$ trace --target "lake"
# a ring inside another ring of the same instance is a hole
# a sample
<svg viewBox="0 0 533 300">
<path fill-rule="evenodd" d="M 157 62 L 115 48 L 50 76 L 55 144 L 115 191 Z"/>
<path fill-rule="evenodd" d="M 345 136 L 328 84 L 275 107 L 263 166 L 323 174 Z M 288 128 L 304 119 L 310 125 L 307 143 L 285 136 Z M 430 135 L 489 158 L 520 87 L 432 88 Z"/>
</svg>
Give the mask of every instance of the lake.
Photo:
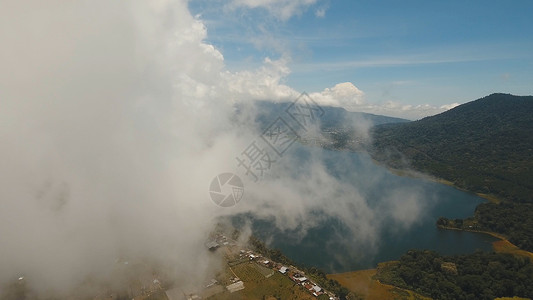
<svg viewBox="0 0 533 300">
<path fill-rule="evenodd" d="M 238 227 L 247 220 L 251 220 L 253 234 L 268 242 L 269 247 L 279 249 L 292 260 L 300 264 L 317 267 L 329 273 L 336 273 L 376 267 L 378 262 L 396 260 L 410 249 L 430 249 L 446 255 L 471 253 L 477 250 L 492 251 L 492 242 L 498 240 L 490 235 L 477 233 L 438 229 L 434 223 L 441 216 L 453 219 L 467 217 L 473 215 L 476 206 L 485 200 L 473 194 L 458 190 L 450 186 L 423 179 L 395 175 L 382 166 L 376 165 L 367 154 L 332 151 L 298 146 L 295 151 L 299 152 L 299 158 L 305 161 L 311 151 L 320 151 L 328 170 L 340 180 L 347 181 L 354 185 L 370 204 L 382 202 L 387 195 L 386 191 L 399 187 L 408 187 L 415 190 L 428 201 L 423 216 L 414 225 L 400 230 L 394 223 L 384 225 L 380 231 L 377 244 L 366 246 L 359 241 L 349 239 L 349 230 L 340 220 L 329 218 L 309 230 L 303 238 L 294 239 L 294 232 L 280 230 L 274 226 L 272 220 L 258 219 L 249 214 L 233 217 L 233 224 Z"/>
</svg>

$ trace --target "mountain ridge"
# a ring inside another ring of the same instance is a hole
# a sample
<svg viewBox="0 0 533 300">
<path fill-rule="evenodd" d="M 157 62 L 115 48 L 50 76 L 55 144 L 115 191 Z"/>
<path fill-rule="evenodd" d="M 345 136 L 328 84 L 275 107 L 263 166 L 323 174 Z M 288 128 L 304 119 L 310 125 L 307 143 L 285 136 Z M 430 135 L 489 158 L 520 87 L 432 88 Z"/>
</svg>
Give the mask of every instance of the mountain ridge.
<svg viewBox="0 0 533 300">
<path fill-rule="evenodd" d="M 318 105 L 325 113 L 320 117 L 321 129 L 354 127 L 346 124 L 359 123 L 362 121 L 368 121 L 370 126 L 393 123 L 397 123 L 410 122 L 410 120 L 400 118 L 361 112 L 351 112 L 342 107 L 326 106 Z M 236 106 L 237 112 L 248 109 L 256 110 L 255 121 L 262 126 L 268 125 L 278 117 L 283 116 L 287 116 L 285 110 L 292 102 L 277 102 L 262 100 L 264 101 L 256 101 L 252 104 L 239 104 Z"/>
<path fill-rule="evenodd" d="M 373 143 L 368 147 L 373 158 L 392 167 L 401 168 L 411 167 L 452 182 L 459 187 L 475 192 L 491 194 L 504 199 L 517 202 L 533 202 L 533 96 L 518 96 L 496 93 L 458 106 L 445 112 L 408 123 L 376 125 L 372 130 Z M 410 161 L 406 166 L 405 160 Z"/>
</svg>

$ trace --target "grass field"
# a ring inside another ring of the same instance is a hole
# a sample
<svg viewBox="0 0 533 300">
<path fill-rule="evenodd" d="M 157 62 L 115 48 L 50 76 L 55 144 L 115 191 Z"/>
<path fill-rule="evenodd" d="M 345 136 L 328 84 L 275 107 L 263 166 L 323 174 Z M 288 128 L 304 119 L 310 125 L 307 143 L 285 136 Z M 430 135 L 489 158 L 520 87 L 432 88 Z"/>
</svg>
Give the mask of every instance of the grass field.
<svg viewBox="0 0 533 300">
<path fill-rule="evenodd" d="M 532 263 L 533 261 L 533 253 L 528 251 L 522 250 L 508 241 L 504 239 L 505 240 L 501 240 L 494 242 L 493 243 L 493 247 L 496 252 L 501 253 L 507 253 L 519 256 L 521 256 L 529 258 Z"/>
<path fill-rule="evenodd" d="M 423 300 L 431 298 L 424 297 L 414 292 L 402 289 L 389 285 L 383 284 L 371 278 L 376 274 L 376 269 L 370 269 L 368 270 L 364 270 L 344 273 L 327 275 L 328 278 L 336 280 L 343 286 L 347 288 L 351 291 L 361 296 L 365 299 L 371 300 L 392 299 L 418 299 Z"/>
<path fill-rule="evenodd" d="M 267 278 L 273 275 L 275 271 L 272 269 L 262 266 L 258 264 L 254 264 L 256 265 L 254 266 L 258 272 L 259 271 L 265 278 Z"/>
</svg>

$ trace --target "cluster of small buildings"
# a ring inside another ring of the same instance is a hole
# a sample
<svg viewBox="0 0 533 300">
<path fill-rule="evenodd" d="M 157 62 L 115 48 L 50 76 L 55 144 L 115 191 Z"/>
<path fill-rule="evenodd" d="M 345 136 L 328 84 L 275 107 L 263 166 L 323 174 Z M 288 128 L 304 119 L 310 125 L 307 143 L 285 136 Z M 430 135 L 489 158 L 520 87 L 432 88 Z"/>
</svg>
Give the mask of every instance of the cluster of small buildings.
<svg viewBox="0 0 533 300">
<path fill-rule="evenodd" d="M 297 270 L 296 271 L 289 273 L 289 278 L 295 282 L 300 285 L 308 291 L 314 296 L 317 297 L 325 293 L 325 291 L 320 287 Z M 329 299 L 333 299 L 332 295 Z"/>
<path fill-rule="evenodd" d="M 293 266 L 288 267 L 276 262 L 272 261 L 253 251 L 248 249 L 240 249 L 239 259 L 233 262 L 237 264 L 247 261 L 253 261 L 267 268 L 269 268 L 279 272 L 284 275 L 289 277 L 291 280 L 305 289 L 311 294 L 316 297 L 324 294 L 328 295 L 330 300 L 334 300 L 338 299 L 335 295 L 330 292 L 326 291 L 310 279 L 305 276 L 305 273 Z M 221 234 L 217 234 L 206 243 L 206 247 L 211 250 L 215 250 L 222 246 L 234 245 L 236 243 Z M 225 288 L 232 293 L 244 289 L 244 284 L 239 278 L 234 278 L 228 286 Z M 274 273 L 265 275 L 265 277 L 269 277 Z"/>
<path fill-rule="evenodd" d="M 239 291 L 244 289 L 244 283 L 240 280 L 238 280 L 233 283 L 227 286 L 226 285 L 226 289 L 231 293 L 235 293 L 233 292 Z"/>
<path fill-rule="evenodd" d="M 209 281 L 204 283 L 203 287 L 199 287 L 194 285 L 177 287 L 169 289 L 164 292 L 169 300 L 196 300 L 205 299 L 211 297 L 220 293 L 224 292 L 224 288 L 216 279 L 212 279 Z M 227 290 L 233 289 L 238 290 L 238 286 L 239 284 L 232 286 Z"/>
<path fill-rule="evenodd" d="M 337 299 L 334 294 L 329 293 L 324 290 L 314 282 L 305 276 L 305 273 L 292 266 L 288 267 L 283 265 L 279 263 L 273 262 L 250 250 L 241 250 L 241 257 L 247 257 L 251 260 L 270 268 L 276 270 L 282 274 L 287 276 L 293 281 L 304 288 L 311 294 L 316 297 L 321 295 L 327 293 L 331 300 Z"/>
<path fill-rule="evenodd" d="M 222 246 L 234 245 L 234 242 L 233 242 L 224 235 L 222 234 L 217 234 L 210 239 L 210 240 L 205 243 L 205 245 L 209 250 L 213 251 L 217 249 Z"/>
</svg>

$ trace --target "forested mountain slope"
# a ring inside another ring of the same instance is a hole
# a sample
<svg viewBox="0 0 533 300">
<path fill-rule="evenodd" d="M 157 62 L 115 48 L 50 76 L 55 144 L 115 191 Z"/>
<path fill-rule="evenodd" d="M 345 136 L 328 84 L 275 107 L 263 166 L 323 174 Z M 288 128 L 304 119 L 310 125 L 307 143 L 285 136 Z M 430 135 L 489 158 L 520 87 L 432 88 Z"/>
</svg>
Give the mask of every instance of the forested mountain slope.
<svg viewBox="0 0 533 300">
<path fill-rule="evenodd" d="M 457 186 L 471 191 L 490 194 L 515 202 L 533 202 L 533 96 L 515 96 L 507 94 L 494 94 L 456 107 L 443 113 L 416 121 L 407 123 L 386 124 L 377 126 L 372 130 L 373 144 L 368 148 L 375 159 L 397 168 L 413 167 L 413 168 L 453 182 Z"/>
</svg>

